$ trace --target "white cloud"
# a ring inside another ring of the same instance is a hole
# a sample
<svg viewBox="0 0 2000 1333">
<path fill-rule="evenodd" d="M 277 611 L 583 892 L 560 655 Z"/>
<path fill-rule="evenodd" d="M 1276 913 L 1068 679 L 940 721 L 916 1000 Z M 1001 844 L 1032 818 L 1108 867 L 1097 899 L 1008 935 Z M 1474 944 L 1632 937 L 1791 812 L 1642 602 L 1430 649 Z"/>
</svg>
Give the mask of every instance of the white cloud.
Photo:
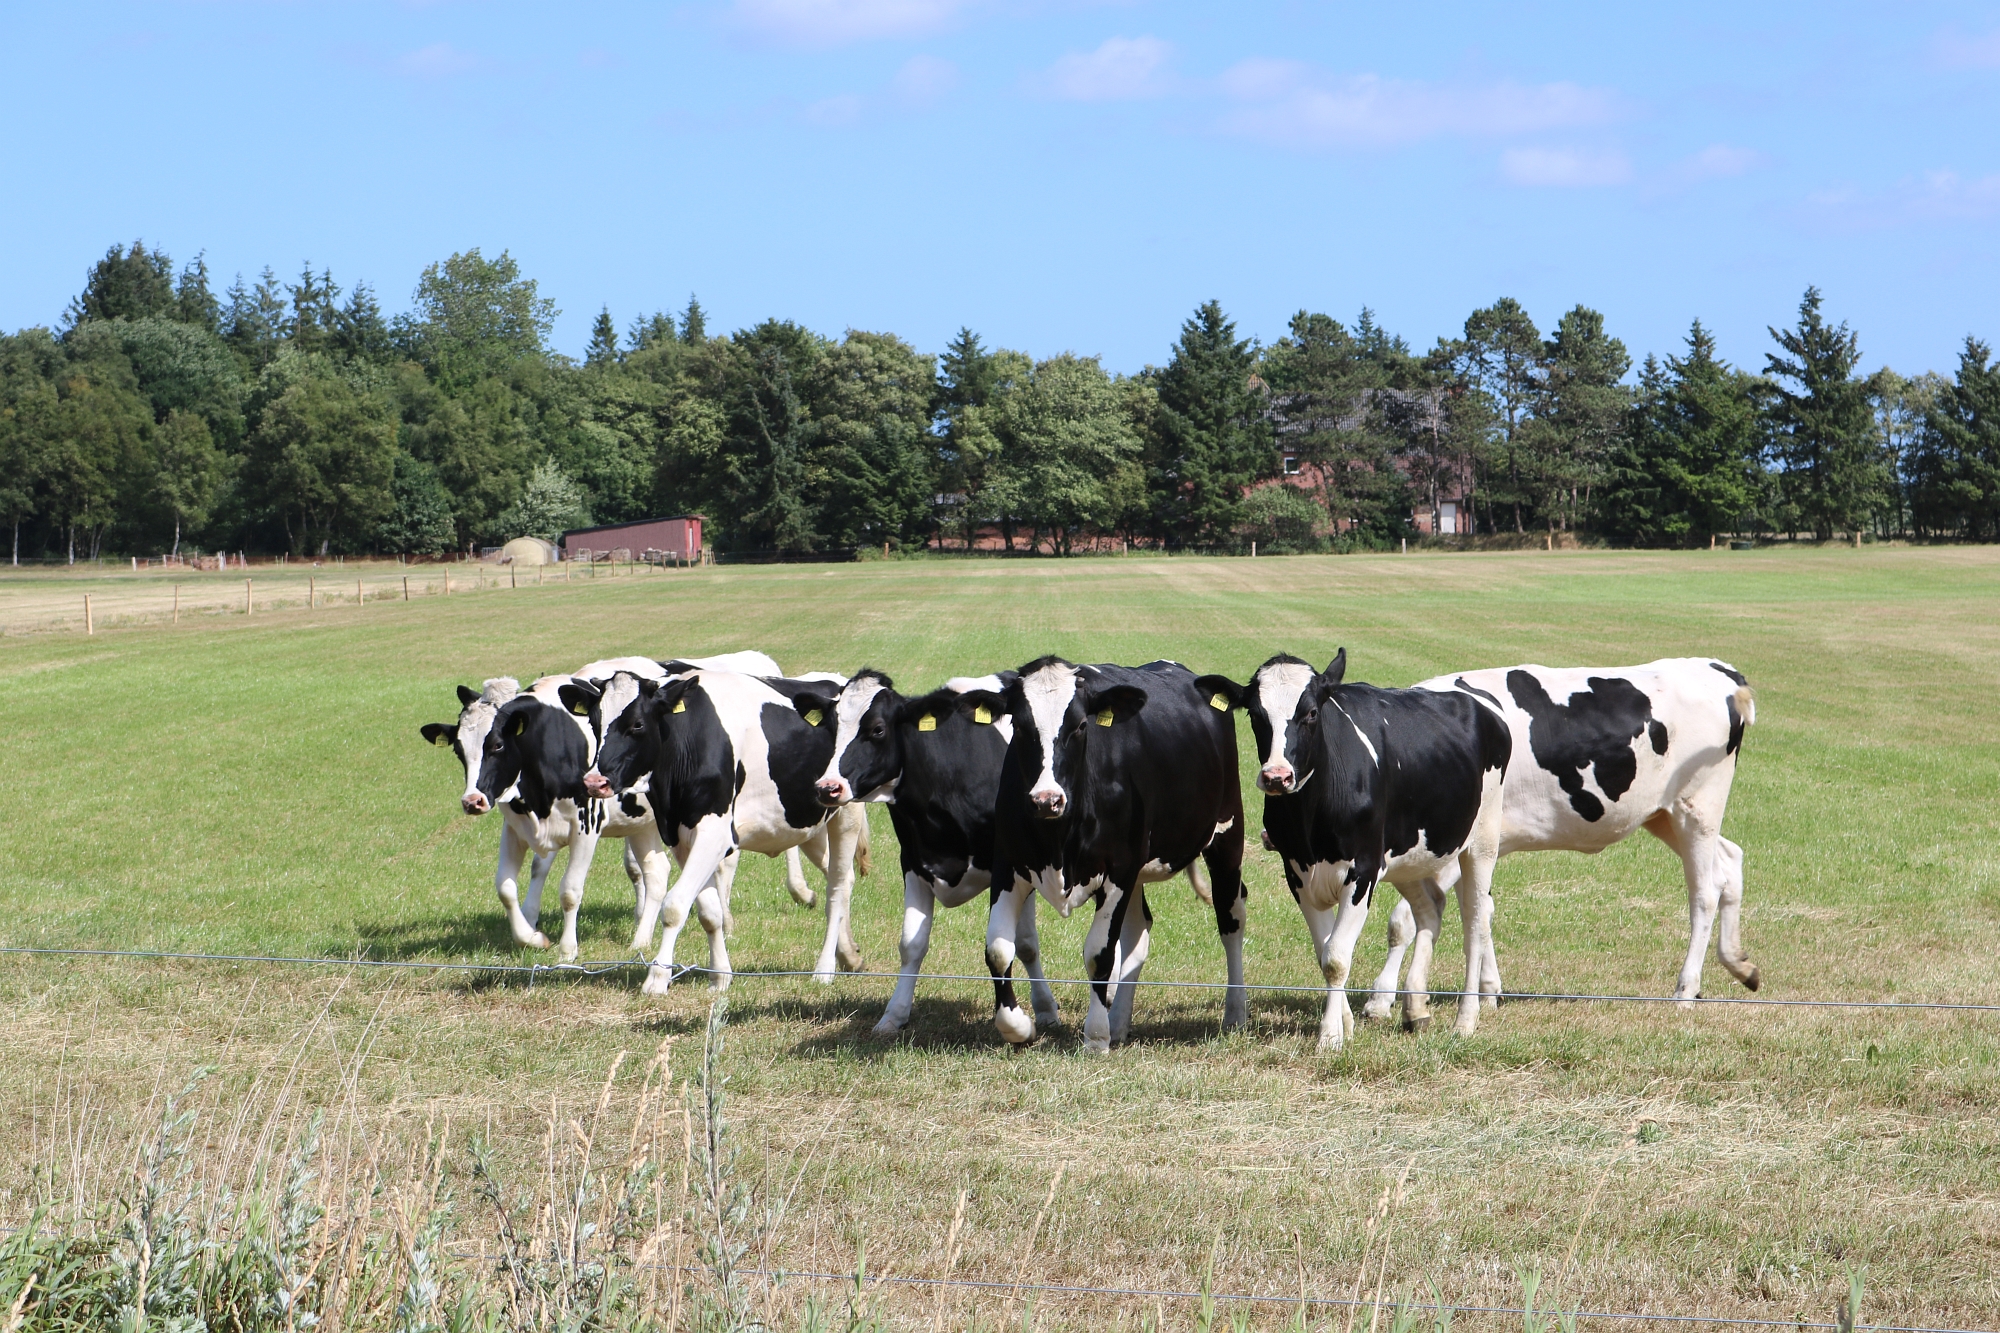
<svg viewBox="0 0 2000 1333">
<path fill-rule="evenodd" d="M 1621 184 L 1631 179 L 1633 168 L 1624 154 L 1613 151 L 1598 151 L 1561 148 L 1524 147 L 1505 150 L 1500 159 L 1501 174 L 1509 183 L 1520 186 L 1570 188 L 1606 186 Z"/>
<path fill-rule="evenodd" d="M 1223 128 L 1250 138 L 1315 146 L 1383 147 L 1446 136 L 1503 137 L 1601 123 L 1618 114 L 1617 98 L 1608 91 L 1566 82 L 1530 85 L 1509 82 L 1452 85 L 1386 79 L 1370 74 L 1334 78 L 1298 62 L 1260 58 L 1237 63 L 1220 77 L 1221 90 L 1245 105 L 1226 115 Z"/>
<path fill-rule="evenodd" d="M 1921 223 L 1984 221 L 2000 217 L 2000 173 L 1969 179 L 1952 170 L 1939 170 L 1905 178 L 1885 190 L 1869 191 L 1848 185 L 1815 193 L 1808 200 L 1808 206 L 1825 221 L 1843 227 L 1859 229 L 1881 229 Z"/>
<path fill-rule="evenodd" d="M 1939 63 L 1950 68 L 1975 69 L 2000 69 L 2000 30 L 1981 34 L 1970 34 L 1954 27 L 1941 30 L 1933 40 L 1933 51 Z"/>
<path fill-rule="evenodd" d="M 893 78 L 892 89 L 906 101 L 914 103 L 932 103 L 952 91 L 959 84 L 959 67 L 951 61 L 927 54 L 918 54 L 904 63 Z"/>
<path fill-rule="evenodd" d="M 966 0 L 735 0 L 734 17 L 740 26 L 778 41 L 807 45 L 833 45 L 862 40 L 915 36 L 937 31 L 966 6 Z"/>
<path fill-rule="evenodd" d="M 1685 183 L 1742 176 L 1768 163 L 1767 156 L 1755 150 L 1718 143 L 1706 147 L 1675 165 L 1669 173 L 1675 179 Z"/>
<path fill-rule="evenodd" d="M 395 62 L 396 69 L 405 74 L 421 78 L 436 79 L 446 78 L 472 71 L 480 65 L 480 59 L 473 54 L 459 50 L 447 42 L 439 42 L 401 56 Z"/>
<path fill-rule="evenodd" d="M 1135 100 L 1161 96 L 1171 90 L 1172 78 L 1167 66 L 1173 47 L 1158 38 L 1144 36 L 1133 38 L 1111 37 L 1091 53 L 1066 53 L 1035 81 L 1035 86 L 1045 95 L 1064 100 L 1087 101 Z"/>
</svg>

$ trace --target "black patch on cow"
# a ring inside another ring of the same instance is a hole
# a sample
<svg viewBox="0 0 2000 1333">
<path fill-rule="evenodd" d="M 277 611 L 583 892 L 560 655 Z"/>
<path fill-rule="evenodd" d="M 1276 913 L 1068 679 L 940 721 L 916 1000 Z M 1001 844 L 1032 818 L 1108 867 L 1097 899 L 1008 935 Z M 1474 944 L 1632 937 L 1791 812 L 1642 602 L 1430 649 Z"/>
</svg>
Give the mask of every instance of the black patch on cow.
<svg viewBox="0 0 2000 1333">
<path fill-rule="evenodd" d="M 1472 685 L 1461 676 L 1454 681 L 1455 687 L 1484 699 L 1496 707 L 1501 707 L 1500 702 L 1495 696 L 1488 692 Z"/>
<path fill-rule="evenodd" d="M 1715 670 L 1726 676 L 1739 686 L 1747 685 L 1748 681 L 1744 675 L 1732 668 L 1720 662 L 1712 661 L 1708 664 Z"/>
<path fill-rule="evenodd" d="M 1649 723 L 1648 732 L 1653 751 L 1657 755 L 1666 755 L 1669 739 L 1666 726 L 1660 721 L 1656 719 Z"/>
<path fill-rule="evenodd" d="M 1740 747 L 1745 727 L 1744 721 L 1736 706 L 1734 694 L 1724 698 L 1729 721 L 1729 727 L 1726 754 L 1735 755 Z"/>
<path fill-rule="evenodd" d="M 1573 693 L 1565 703 L 1557 704 L 1533 675 L 1517 668 L 1506 677 L 1509 692 L 1531 719 L 1529 738 L 1535 762 L 1556 777 L 1577 813 L 1591 823 L 1605 816 L 1604 803 L 1583 788 L 1583 771 L 1590 768 L 1600 789 L 1615 803 L 1632 785 L 1637 775 L 1637 757 L 1631 744 L 1652 722 L 1650 697 L 1628 680 L 1614 677 L 1588 677 L 1586 690 Z"/>
<path fill-rule="evenodd" d="M 736 763 L 734 775 L 734 794 L 739 797 L 747 781 L 747 769 L 740 759 Z"/>
<path fill-rule="evenodd" d="M 835 727 L 810 725 L 791 707 L 767 702 L 760 708 L 760 724 L 768 745 L 767 770 L 778 794 L 787 825 L 801 830 L 819 826 L 832 812 L 819 802 L 815 785 L 832 760 Z"/>
<path fill-rule="evenodd" d="M 635 794 L 628 792 L 620 796 L 620 808 L 628 818 L 635 819 L 640 818 L 643 813 L 643 807 Z"/>
<path fill-rule="evenodd" d="M 951 885 L 961 884 L 971 869 L 995 870 L 994 816 L 1008 745 L 997 727 L 973 721 L 973 705 L 946 688 L 916 699 L 900 701 L 897 724 L 890 731 L 896 743 L 894 771 L 883 763 L 848 770 L 849 755 L 843 758 L 843 773 L 858 790 L 862 782 L 898 781 L 895 802 L 888 807 L 900 851 L 903 871 Z M 919 720 L 927 715 L 935 721 L 932 730 L 919 730 Z M 876 699 L 898 698 L 886 692 Z"/>
</svg>

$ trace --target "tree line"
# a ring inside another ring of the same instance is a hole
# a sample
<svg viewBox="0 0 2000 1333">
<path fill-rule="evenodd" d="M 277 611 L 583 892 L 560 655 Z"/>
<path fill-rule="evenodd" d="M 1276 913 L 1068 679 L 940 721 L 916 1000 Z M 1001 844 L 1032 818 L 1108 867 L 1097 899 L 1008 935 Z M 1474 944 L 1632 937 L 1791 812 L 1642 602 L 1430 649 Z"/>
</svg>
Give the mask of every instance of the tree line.
<svg viewBox="0 0 2000 1333">
<path fill-rule="evenodd" d="M 1969 336 L 1953 375 L 1861 374 L 1858 338 L 1810 289 L 1757 372 L 1729 365 L 1698 321 L 1677 353 L 1633 361 L 1597 312 L 1577 305 L 1545 336 L 1517 301 L 1502 299 L 1420 354 L 1363 310 L 1353 325 L 1303 310 L 1270 345 L 1242 337 L 1215 301 L 1195 310 L 1159 365 L 1125 376 L 1073 352 L 1037 359 L 962 331 L 934 358 L 892 334 L 850 330 L 836 340 L 782 319 L 712 336 L 700 303 L 635 319 L 623 333 L 603 310 L 580 362 L 548 346 L 556 311 L 510 256 L 465 251 L 424 269 L 407 312 L 389 317 L 366 282 L 345 290 L 327 270 L 214 288 L 207 267 L 138 244 L 111 246 L 58 323 L 0 337 L 0 516 L 10 527 L 13 558 L 182 553 L 197 549 L 433 555 L 665 513 L 702 512 L 721 550 L 807 552 L 988 544 L 1065 553 L 1105 539 L 1177 550 L 1383 549 L 1453 505 L 1461 532 L 1581 534 L 1637 546 L 1704 546 L 1725 533 L 2000 540 L 2000 364 Z"/>
</svg>

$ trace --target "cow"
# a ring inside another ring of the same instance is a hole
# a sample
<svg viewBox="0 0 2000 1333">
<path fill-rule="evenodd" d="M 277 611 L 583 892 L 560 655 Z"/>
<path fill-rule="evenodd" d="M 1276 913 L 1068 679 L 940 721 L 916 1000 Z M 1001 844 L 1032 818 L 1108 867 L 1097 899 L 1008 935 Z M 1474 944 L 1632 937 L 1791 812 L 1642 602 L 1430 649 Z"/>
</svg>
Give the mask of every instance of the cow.
<svg viewBox="0 0 2000 1333">
<path fill-rule="evenodd" d="M 1754 692 L 1743 674 L 1726 662 L 1706 657 L 1666 658 L 1635 667 L 1553 669 L 1535 664 L 1448 674 L 1423 681 L 1415 688 L 1478 699 L 1507 721 L 1516 757 L 1505 779 L 1500 854 L 1557 849 L 1596 853 L 1644 829 L 1672 849 L 1682 862 L 1689 900 L 1690 942 L 1673 994 L 1689 1008 L 1700 995 L 1702 966 L 1712 932 L 1723 969 L 1754 993 L 1762 980 L 1740 938 L 1744 852 L 1720 831 L 1745 731 L 1756 719 Z M 1392 919 L 1392 954 L 1366 1010 L 1386 1014 L 1399 967 Z M 1441 878 L 1429 890 L 1438 897 L 1448 884 Z"/>
<path fill-rule="evenodd" d="M 995 1024 L 1005 1040 L 1018 1045 L 1035 1039 L 1036 1021 L 1016 1003 L 1011 978 L 1025 901 L 1037 891 L 1064 915 L 1088 898 L 1097 906 L 1084 946 L 1090 993 L 1083 1047 L 1099 1054 L 1128 1037 L 1134 991 L 1149 948 L 1150 915 L 1143 886 L 1178 875 L 1199 857 L 1205 862 L 1228 971 L 1224 1027 L 1239 1028 L 1247 1019 L 1241 943 L 1246 901 L 1241 876 L 1244 829 L 1235 732 L 1226 703 L 1197 689 L 1194 674 L 1179 663 L 1157 661 L 1141 667 L 1077 665 L 1051 655 L 1031 662 L 1000 690 L 965 692 L 966 705 L 1007 712 L 1015 728 L 1003 765 L 995 811 L 996 860 L 1006 862 L 1012 881 L 1000 887 L 989 911 L 987 963 L 995 985 Z"/>
<path fill-rule="evenodd" d="M 565 918 L 559 957 L 567 963 L 576 957 L 575 921 L 584 882 L 600 836 L 626 839 L 625 868 L 635 887 L 635 922 L 643 916 L 647 870 L 642 852 L 655 852 L 650 811 L 586 800 L 579 784 L 595 739 L 587 735 L 580 765 L 573 737 L 560 726 L 537 725 L 527 742 L 532 706 L 561 706 L 556 692 L 564 681 L 604 679 L 619 671 L 659 676 L 704 665 L 776 671 L 776 665 L 766 654 L 751 652 L 661 663 L 640 656 L 592 662 L 570 677 L 546 677 L 525 697 L 513 678 L 492 678 L 478 691 L 459 686 L 460 716 L 455 723 L 428 723 L 419 730 L 426 742 L 454 749 L 467 775 L 460 807 L 475 817 L 500 806 L 503 816 L 495 885 L 517 944 L 548 949 L 550 942 L 537 926 L 543 888 L 557 849 L 567 846 L 571 853 L 562 884 Z M 814 898 L 793 856 L 787 884 L 794 897 L 809 905 Z M 519 891 L 520 863 L 533 854 L 527 893 Z M 512 738 L 497 727 L 502 710 L 512 706 L 507 730 L 520 723 Z M 524 772 L 532 791 L 521 791 Z M 664 862 L 653 869 L 664 877 Z"/>
<path fill-rule="evenodd" d="M 832 730 L 794 709 L 792 695 L 829 682 L 768 679 L 734 672 L 703 670 L 659 680 L 617 674 L 600 690 L 577 684 L 566 696 L 573 709 L 596 709 L 602 731 L 597 759 L 585 779 L 587 791 L 604 800 L 643 790 L 684 857 L 681 875 L 664 897 L 651 889 L 642 924 L 663 923 L 659 952 L 642 988 L 648 994 L 664 993 L 674 979 L 674 949 L 689 908 L 714 879 L 726 858 L 740 848 L 776 856 L 824 831 L 828 841 L 827 933 L 815 970 L 817 980 L 832 982 L 837 965 L 858 971 L 862 961 L 851 937 L 850 903 L 854 870 L 864 869 L 865 810 L 829 811 L 820 805 L 812 788 L 831 750 Z M 723 950 L 710 966 L 715 987 L 726 988 L 731 970 Z M 711 930 L 711 947 L 720 950 L 720 938 Z"/>
<path fill-rule="evenodd" d="M 1423 885 L 1454 866 L 1468 963 L 1456 1030 L 1463 1037 L 1475 1032 L 1490 934 L 1492 868 L 1499 854 L 1503 784 L 1513 749 L 1507 725 L 1485 704 L 1469 696 L 1343 682 L 1347 656 L 1343 648 L 1323 672 L 1288 654 L 1273 656 L 1242 687 L 1221 676 L 1202 676 L 1196 688 L 1246 709 L 1259 752 L 1258 788 L 1265 793 L 1265 841 L 1281 858 L 1289 887 L 1306 921 L 1328 989 L 1318 1043 L 1322 1052 L 1341 1049 L 1355 1020 L 1345 992 L 1353 951 L 1377 886 L 1386 879 L 1412 904 L 1415 928 L 1408 989 L 1404 993 L 1406 1028 L 1428 1027 L 1428 970 L 1439 923 L 1438 900 Z"/>
<path fill-rule="evenodd" d="M 792 701 L 801 717 L 831 719 L 834 746 L 814 789 L 821 805 L 833 810 L 853 803 L 885 802 L 899 842 L 904 885 L 899 978 L 874 1036 L 892 1037 L 908 1023 L 937 907 L 958 907 L 1010 878 L 994 850 L 994 807 L 1013 724 L 1010 715 L 967 700 L 967 691 L 1002 692 L 1014 673 L 949 679 L 942 687 L 912 699 L 897 693 L 889 675 L 864 668 L 836 692 L 802 691 Z M 1042 972 L 1032 897 L 1024 907 L 1017 934 L 1017 954 L 1029 976 L 1037 1024 L 1047 1029 L 1058 1022 L 1058 1007 Z"/>
</svg>

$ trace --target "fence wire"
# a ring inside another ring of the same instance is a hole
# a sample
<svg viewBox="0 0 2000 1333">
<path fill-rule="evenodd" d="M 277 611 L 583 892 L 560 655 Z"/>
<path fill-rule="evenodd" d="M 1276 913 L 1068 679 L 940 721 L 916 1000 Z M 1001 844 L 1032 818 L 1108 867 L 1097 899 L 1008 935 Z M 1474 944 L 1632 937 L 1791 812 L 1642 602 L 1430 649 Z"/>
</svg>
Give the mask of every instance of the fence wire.
<svg viewBox="0 0 2000 1333">
<path fill-rule="evenodd" d="M 344 968 L 369 968 L 527 976 L 531 980 L 576 977 L 591 978 L 654 966 L 644 959 L 545 964 L 256 955 L 0 945 L 0 954 Z M 2000 1004 L 1911 1000 L 1836 1000 L 1735 995 L 1681 997 L 1571 992 L 1507 992 L 1494 997 L 1503 1002 L 1524 1001 L 1622 1003 L 1662 1005 L 1727 1005 L 1757 1007 L 2000 1013 Z M 726 977 L 731 981 L 815 978 L 822 975 L 810 969 L 718 972 L 700 965 L 676 965 L 671 976 L 675 982 L 692 977 Z M 1120 986 L 1197 990 L 1229 990 L 1227 982 L 1140 979 L 1116 982 Z M 1301 984 L 1244 983 L 1242 990 L 1327 996 L 1334 988 Z M 897 980 L 898 972 L 836 972 L 835 981 L 868 983 Z M 918 973 L 920 980 L 993 983 L 990 974 Z M 1088 986 L 1099 984 L 1086 978 L 1042 978 L 1051 986 Z M 1431 991 L 1430 1000 L 1447 1003 L 1463 996 L 1460 990 Z M 1338 987 L 1346 995 L 1374 996 L 1373 986 Z M 1029 979 L 1018 974 L 1010 979 L 1023 984 Z"/>
</svg>

